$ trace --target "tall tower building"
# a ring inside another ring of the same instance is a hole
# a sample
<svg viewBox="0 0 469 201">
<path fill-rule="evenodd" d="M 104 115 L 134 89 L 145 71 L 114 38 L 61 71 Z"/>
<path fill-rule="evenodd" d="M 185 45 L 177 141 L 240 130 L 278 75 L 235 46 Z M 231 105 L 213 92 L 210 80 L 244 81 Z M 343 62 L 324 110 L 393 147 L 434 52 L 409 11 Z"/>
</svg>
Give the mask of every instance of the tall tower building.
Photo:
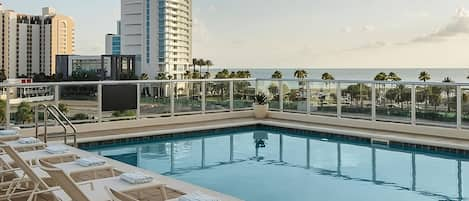
<svg viewBox="0 0 469 201">
<path fill-rule="evenodd" d="M 119 21 L 117 21 L 117 34 L 106 34 L 105 39 L 105 54 L 108 55 L 120 55 L 121 53 L 121 22 Z"/>
<path fill-rule="evenodd" d="M 182 79 L 184 71 L 188 70 L 192 60 L 192 0 L 121 0 L 121 54 L 137 55 L 136 67 L 137 65 L 137 74 L 146 73 L 153 79 L 159 73 L 165 73 L 176 79 Z"/>
<path fill-rule="evenodd" d="M 33 16 L 35 15 L 19 14 L 12 10 L 6 10 L 0 7 L 0 52 L 2 56 L 0 58 L 0 69 L 5 75 L 9 79 L 21 77 L 31 77 L 35 74 L 44 73 L 49 76 L 55 72 L 55 56 L 58 54 L 73 54 L 74 50 L 74 22 L 70 17 L 58 15 L 53 8 L 43 8 L 43 15 Z"/>
</svg>

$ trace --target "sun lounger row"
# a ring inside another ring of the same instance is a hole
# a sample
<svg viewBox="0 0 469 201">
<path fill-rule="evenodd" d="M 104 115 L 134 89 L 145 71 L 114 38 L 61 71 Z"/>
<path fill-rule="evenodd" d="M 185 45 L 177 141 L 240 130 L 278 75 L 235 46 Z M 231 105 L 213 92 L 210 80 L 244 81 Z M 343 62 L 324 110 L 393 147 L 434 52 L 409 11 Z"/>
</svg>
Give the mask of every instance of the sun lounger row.
<svg viewBox="0 0 469 201">
<path fill-rule="evenodd" d="M 77 154 L 71 153 L 65 145 L 54 145 L 46 147 L 41 150 L 35 150 L 24 152 L 19 152 L 18 148 L 21 146 L 17 139 L 16 141 L 0 142 L 0 148 L 5 153 L 0 156 L 0 161 L 2 166 L 1 179 L 2 182 L 0 186 L 4 193 L 0 195 L 0 200 L 9 200 L 15 198 L 23 198 L 28 201 L 37 200 L 84 201 L 123 201 L 154 200 L 163 201 L 167 200 L 176 201 L 215 201 L 218 199 L 199 193 L 186 194 L 171 188 L 149 176 L 142 173 L 134 172 L 127 172 L 119 171 L 102 159 L 95 157 L 81 157 Z"/>
</svg>

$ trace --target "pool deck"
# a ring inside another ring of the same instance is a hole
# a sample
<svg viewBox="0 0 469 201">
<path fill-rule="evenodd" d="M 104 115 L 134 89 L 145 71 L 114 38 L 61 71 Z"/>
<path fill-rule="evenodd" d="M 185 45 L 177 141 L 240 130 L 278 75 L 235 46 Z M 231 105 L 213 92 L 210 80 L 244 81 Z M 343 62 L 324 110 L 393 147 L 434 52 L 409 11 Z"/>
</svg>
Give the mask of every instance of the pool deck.
<svg viewBox="0 0 469 201">
<path fill-rule="evenodd" d="M 259 124 L 289 128 L 337 134 L 367 138 L 394 141 L 406 143 L 427 145 L 439 147 L 465 150 L 469 150 L 469 140 L 457 139 L 433 136 L 421 135 L 417 135 L 409 133 L 403 133 L 383 131 L 376 129 L 367 129 L 348 127 L 344 127 L 313 123 L 273 119 L 268 119 L 260 120 L 253 118 L 237 118 L 235 119 L 213 120 L 201 122 L 178 124 L 165 124 L 152 126 L 144 125 L 137 127 L 133 124 L 132 128 L 126 128 L 116 127 L 111 124 L 103 127 L 96 131 L 90 129 L 84 132 L 80 132 L 77 142 L 80 143 L 93 142 L 138 137 L 164 135 L 185 132 L 203 130 L 224 128 L 229 127 L 246 126 Z M 25 136 L 32 136 L 34 135 L 31 129 L 21 132 Z"/>
<path fill-rule="evenodd" d="M 343 127 L 331 125 L 269 118 L 260 120 L 245 115 L 241 117 L 228 117 L 224 119 L 210 119 L 206 120 L 200 119 L 192 121 L 175 121 L 177 123 L 168 123 L 174 121 L 167 120 L 166 121 L 150 119 L 135 120 L 119 122 L 107 122 L 99 124 L 89 124 L 77 125 L 79 132 L 78 143 L 83 143 L 149 136 L 165 135 L 185 132 L 233 127 L 245 126 L 261 124 L 265 125 L 327 133 L 338 134 L 366 138 L 384 140 L 406 143 L 427 145 L 454 149 L 469 150 L 469 140 L 458 139 L 434 136 L 421 135 L 417 135 L 409 133 L 401 133 L 385 131 L 374 129 L 368 129 L 349 127 Z M 144 170 L 137 169 L 153 176 L 157 179 L 169 185 L 168 186 L 186 193 L 189 192 L 199 191 L 219 198 L 223 201 L 238 201 L 239 199 L 210 190 Z M 110 159 L 106 159 L 111 164 L 117 168 L 126 171 L 136 171 L 135 167 L 116 161 Z M 21 131 L 22 136 L 34 136 L 34 129 L 25 129 Z M 73 149 L 73 151 L 85 156 L 93 154 L 82 150 Z M 51 130 L 57 130 L 60 128 L 51 128 Z"/>
</svg>

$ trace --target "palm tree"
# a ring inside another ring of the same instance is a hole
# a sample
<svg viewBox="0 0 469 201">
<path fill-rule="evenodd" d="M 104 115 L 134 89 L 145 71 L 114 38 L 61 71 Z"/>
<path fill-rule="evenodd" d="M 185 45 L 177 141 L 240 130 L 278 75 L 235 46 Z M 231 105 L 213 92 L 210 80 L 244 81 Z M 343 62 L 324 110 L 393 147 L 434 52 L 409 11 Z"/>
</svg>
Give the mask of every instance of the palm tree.
<svg viewBox="0 0 469 201">
<path fill-rule="evenodd" d="M 6 109 L 6 101 L 4 100 L 0 100 L 0 121 L 2 124 L 5 120 L 6 114 L 5 115 Z"/>
<path fill-rule="evenodd" d="M 445 87 L 446 97 L 447 111 L 448 113 L 451 112 L 450 101 L 450 94 L 453 87 L 451 86 L 447 86 Z M 454 81 L 449 77 L 445 77 L 443 81 L 441 82 L 446 83 L 454 83 Z"/>
<path fill-rule="evenodd" d="M 385 72 L 381 72 L 377 74 L 374 79 L 376 81 L 383 81 L 387 80 L 388 76 Z"/>
<path fill-rule="evenodd" d="M 296 70 L 294 73 L 294 77 L 298 79 L 302 80 L 306 78 L 307 78 L 308 74 L 305 70 Z"/>
<path fill-rule="evenodd" d="M 199 72 L 202 72 L 202 67 L 205 66 L 206 62 L 204 59 L 199 59 L 197 63 L 198 63 L 199 67 Z M 199 79 L 201 79 L 201 77 L 202 79 L 201 74 L 198 75 L 200 75 Z"/>
<path fill-rule="evenodd" d="M 16 119 L 18 122 L 22 122 L 23 124 L 26 122 L 31 122 L 33 119 L 33 112 L 31 106 L 28 104 L 30 103 L 22 102 L 21 102 L 17 109 L 16 118 Z"/>
<path fill-rule="evenodd" d="M 211 77 L 211 73 L 209 72 L 205 72 L 204 76 L 202 77 L 205 79 L 210 79 Z"/>
<path fill-rule="evenodd" d="M 330 81 L 335 80 L 335 79 L 332 74 L 331 74 L 327 72 L 325 73 L 323 73 L 321 77 L 322 80 L 327 81 L 326 84 L 328 88 L 329 94 L 330 92 Z"/>
<path fill-rule="evenodd" d="M 205 64 L 207 67 L 207 71 L 205 72 L 210 72 L 210 67 L 213 66 L 213 62 L 211 60 L 207 60 L 206 59 Z"/>
<path fill-rule="evenodd" d="M 327 73 L 323 73 L 321 77 L 321 79 L 326 81 L 335 80 L 335 79 L 332 74 L 325 72 Z"/>
<path fill-rule="evenodd" d="M 281 72 L 277 70 L 272 74 L 272 79 L 282 79 L 283 77 L 282 72 Z"/>
<path fill-rule="evenodd" d="M 429 80 L 431 80 L 431 76 L 428 72 L 424 71 L 420 72 L 419 76 L 419 80 L 425 82 Z"/>
<path fill-rule="evenodd" d="M 229 78 L 230 74 L 230 72 L 226 69 L 221 70 L 223 71 L 218 72 L 215 76 L 216 79 L 225 79 Z"/>
<path fill-rule="evenodd" d="M 184 79 L 191 79 L 193 74 L 190 70 L 189 70 L 185 71 L 185 73 L 183 75 Z"/>
<path fill-rule="evenodd" d="M 425 82 L 431 79 L 431 75 L 427 72 L 425 71 L 421 71 L 423 72 L 420 72 L 419 76 L 419 80 Z M 428 92 L 428 87 L 426 86 L 424 90 L 425 102 L 425 108 L 427 107 L 429 99 L 428 101 L 428 95 L 427 90 Z"/>
<path fill-rule="evenodd" d="M 386 81 L 388 79 L 388 75 L 384 72 L 381 72 L 377 74 L 374 78 L 375 81 Z M 381 97 L 377 100 L 381 101 L 382 97 L 383 97 L 384 93 L 383 89 L 385 88 L 385 84 L 380 84 L 378 85 L 379 97 Z"/>
<path fill-rule="evenodd" d="M 390 72 L 386 79 L 392 81 L 400 81 L 402 80 L 396 73 L 392 72 Z"/>
</svg>

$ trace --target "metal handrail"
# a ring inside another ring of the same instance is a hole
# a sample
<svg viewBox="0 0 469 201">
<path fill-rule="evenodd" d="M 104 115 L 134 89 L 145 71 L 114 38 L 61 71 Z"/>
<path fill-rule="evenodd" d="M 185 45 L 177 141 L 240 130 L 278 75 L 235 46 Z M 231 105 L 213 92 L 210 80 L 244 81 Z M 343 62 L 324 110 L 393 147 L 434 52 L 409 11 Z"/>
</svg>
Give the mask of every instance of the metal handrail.
<svg viewBox="0 0 469 201">
<path fill-rule="evenodd" d="M 72 123 L 60 109 L 55 105 L 49 105 L 49 108 L 51 108 L 55 110 L 55 112 L 57 112 L 60 116 L 61 117 L 63 118 L 68 125 L 69 126 L 71 127 L 75 134 L 76 132 L 77 134 L 77 129 Z"/>
<path fill-rule="evenodd" d="M 35 113 L 35 122 L 36 138 L 40 137 L 39 136 L 39 118 L 38 111 L 42 108 L 44 108 L 44 129 L 43 140 L 46 144 L 47 142 L 48 135 L 47 131 L 48 121 L 47 123 L 48 117 L 48 115 L 51 114 L 53 118 L 57 121 L 64 130 L 64 144 L 67 144 L 68 131 L 67 127 L 64 123 L 60 117 L 62 117 L 68 125 L 72 128 L 73 132 L 72 137 L 73 135 L 74 141 L 74 146 L 76 146 L 77 142 L 76 138 L 77 130 L 76 128 L 66 116 L 59 110 L 57 106 L 53 105 L 40 104 L 36 106 Z M 58 114 L 59 116 L 56 115 Z"/>
</svg>

